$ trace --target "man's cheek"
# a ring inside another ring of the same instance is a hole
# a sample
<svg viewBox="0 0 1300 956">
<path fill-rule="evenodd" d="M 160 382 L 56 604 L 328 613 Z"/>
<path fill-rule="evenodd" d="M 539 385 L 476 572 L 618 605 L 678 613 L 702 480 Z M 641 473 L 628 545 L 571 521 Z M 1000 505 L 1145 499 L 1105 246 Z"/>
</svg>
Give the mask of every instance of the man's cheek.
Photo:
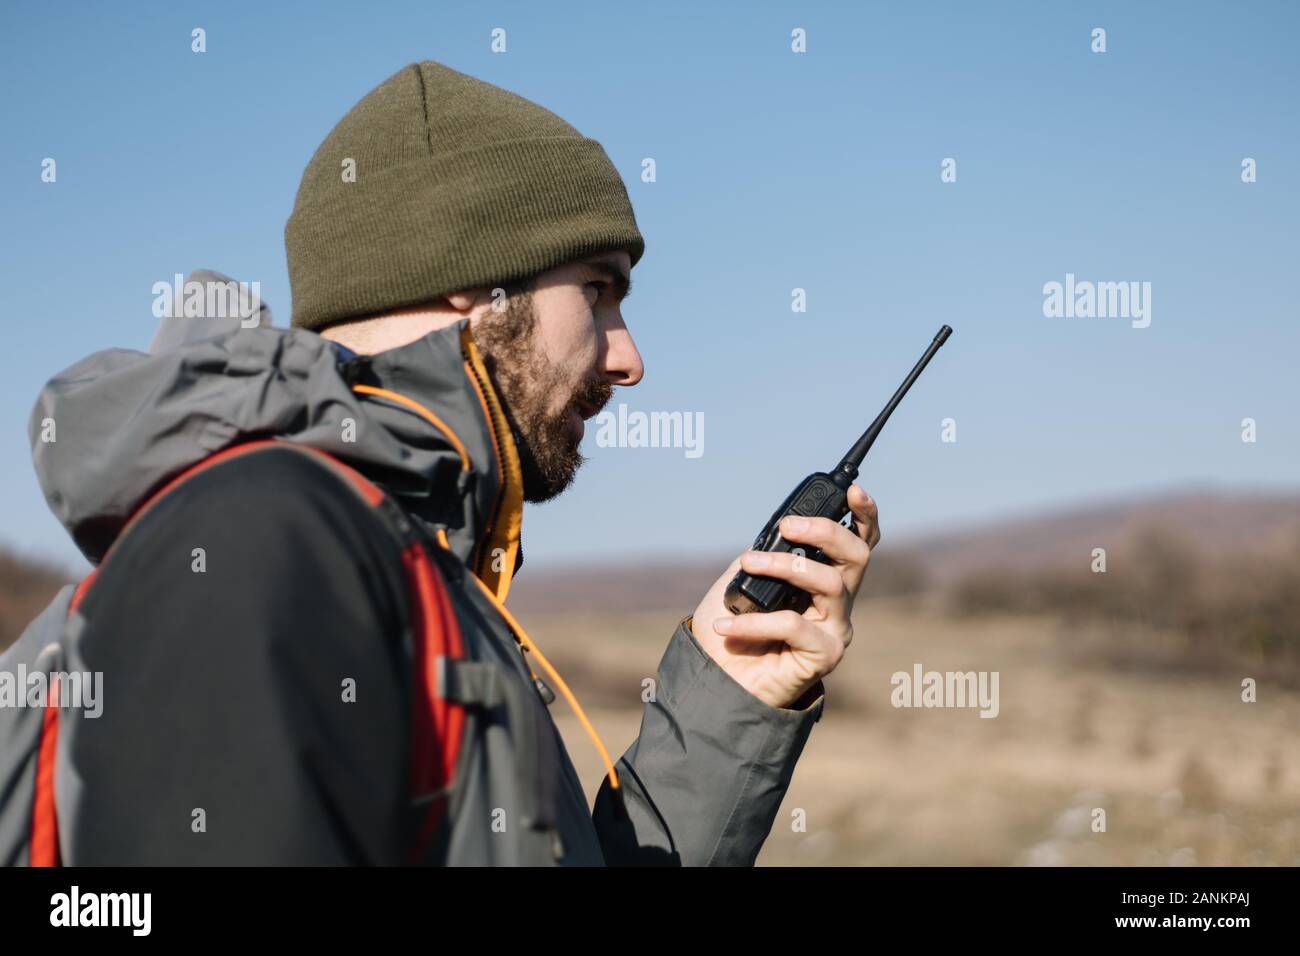
<svg viewBox="0 0 1300 956">
<path fill-rule="evenodd" d="M 590 359 L 585 354 L 571 356 L 559 365 L 557 380 L 564 383 L 562 388 L 556 389 L 563 392 L 562 401 L 567 405 L 578 401 L 589 388 L 588 383 L 598 377 L 594 368 L 594 355 Z"/>
<path fill-rule="evenodd" d="M 596 367 L 600 349 L 599 323 L 590 311 L 586 311 L 574 321 L 566 324 L 566 334 L 557 336 L 548 343 L 551 363 L 554 367 L 563 369 L 575 384 L 592 375 Z"/>
</svg>

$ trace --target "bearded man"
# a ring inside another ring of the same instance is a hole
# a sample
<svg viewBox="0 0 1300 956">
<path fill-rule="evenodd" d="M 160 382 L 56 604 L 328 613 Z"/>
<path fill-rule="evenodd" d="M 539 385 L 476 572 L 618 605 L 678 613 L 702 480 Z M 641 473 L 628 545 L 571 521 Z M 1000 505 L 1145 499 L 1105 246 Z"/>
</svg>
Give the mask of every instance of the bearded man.
<svg viewBox="0 0 1300 956">
<path fill-rule="evenodd" d="M 53 722 L 17 710 L 0 716 L 12 746 L 0 761 L 0 862 L 87 864 L 752 864 L 764 842 L 824 699 L 822 682 L 851 641 L 850 610 L 878 534 L 875 504 L 857 487 L 849 494 L 855 525 L 796 518 L 784 535 L 827 554 L 827 564 L 746 551 L 670 636 L 636 741 L 613 762 L 568 689 L 505 606 L 519 565 L 522 506 L 560 495 L 578 471 L 584 423 L 645 370 L 620 308 L 644 245 L 623 183 L 601 146 L 536 104 L 430 61 L 407 66 L 362 99 L 324 140 L 305 171 L 285 236 L 293 299 L 292 329 L 212 317 L 168 319 L 147 354 L 113 349 L 77 364 L 48 383 L 31 418 L 35 462 L 48 502 L 97 570 L 92 587 L 64 591 L 0 663 L 103 674 L 106 700 L 99 718 L 67 709 Z M 814 595 L 809 611 L 734 616 L 722 606 L 724 584 L 740 568 L 792 581 Z M 549 711 L 559 695 L 576 708 L 608 770 L 591 809 Z"/>
</svg>

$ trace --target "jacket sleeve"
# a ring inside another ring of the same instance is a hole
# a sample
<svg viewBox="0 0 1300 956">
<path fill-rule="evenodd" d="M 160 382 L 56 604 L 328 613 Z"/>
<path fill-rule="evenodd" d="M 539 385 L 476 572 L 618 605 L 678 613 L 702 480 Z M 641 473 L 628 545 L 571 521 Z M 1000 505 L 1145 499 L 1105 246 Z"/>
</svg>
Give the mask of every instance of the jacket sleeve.
<svg viewBox="0 0 1300 956">
<path fill-rule="evenodd" d="M 660 663 L 655 697 L 645 707 L 639 736 L 617 764 L 620 787 L 614 792 L 606 780 L 597 796 L 593 817 L 607 865 L 752 865 L 771 828 L 813 724 L 820 719 L 824 704 L 824 687 L 820 681 L 791 709 L 775 709 L 748 692 L 722 669 L 694 638 L 688 619 L 678 624 Z"/>
</svg>

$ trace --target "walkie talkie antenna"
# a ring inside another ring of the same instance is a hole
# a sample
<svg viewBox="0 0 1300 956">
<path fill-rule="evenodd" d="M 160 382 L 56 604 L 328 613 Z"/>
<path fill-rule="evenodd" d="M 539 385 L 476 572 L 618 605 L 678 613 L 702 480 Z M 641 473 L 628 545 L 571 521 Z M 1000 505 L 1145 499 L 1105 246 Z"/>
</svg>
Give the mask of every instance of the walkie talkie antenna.
<svg viewBox="0 0 1300 956">
<path fill-rule="evenodd" d="M 896 407 L 935 354 L 953 332 L 945 324 L 887 405 L 832 472 L 815 472 L 807 476 L 790 492 L 759 533 L 752 546 L 753 551 L 791 554 L 823 563 L 830 563 L 825 553 L 818 547 L 807 548 L 787 540 L 781 531 L 786 517 L 821 518 L 842 522 L 849 514 L 848 493 L 866 455 Z M 812 605 L 812 594 L 788 580 L 747 571 L 742 567 L 728 583 L 723 596 L 724 606 L 735 615 L 790 610 L 801 615 Z"/>
<path fill-rule="evenodd" d="M 951 327 L 945 324 L 941 328 L 927 349 L 882 411 L 852 447 L 830 476 L 836 485 L 846 491 L 858 475 L 859 467 L 885 424 L 902 399 L 938 350 L 952 333 Z"/>
</svg>

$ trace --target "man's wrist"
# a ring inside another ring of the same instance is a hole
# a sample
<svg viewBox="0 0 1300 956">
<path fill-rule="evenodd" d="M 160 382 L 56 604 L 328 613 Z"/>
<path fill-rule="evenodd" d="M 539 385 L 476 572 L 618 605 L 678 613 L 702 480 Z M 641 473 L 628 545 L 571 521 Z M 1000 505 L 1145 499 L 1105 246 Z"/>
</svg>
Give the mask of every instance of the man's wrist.
<svg viewBox="0 0 1300 956">
<path fill-rule="evenodd" d="M 823 682 L 819 679 L 802 693 L 791 703 L 782 708 L 797 711 L 807 710 L 815 705 L 820 698 L 824 697 L 825 691 Z"/>
</svg>

